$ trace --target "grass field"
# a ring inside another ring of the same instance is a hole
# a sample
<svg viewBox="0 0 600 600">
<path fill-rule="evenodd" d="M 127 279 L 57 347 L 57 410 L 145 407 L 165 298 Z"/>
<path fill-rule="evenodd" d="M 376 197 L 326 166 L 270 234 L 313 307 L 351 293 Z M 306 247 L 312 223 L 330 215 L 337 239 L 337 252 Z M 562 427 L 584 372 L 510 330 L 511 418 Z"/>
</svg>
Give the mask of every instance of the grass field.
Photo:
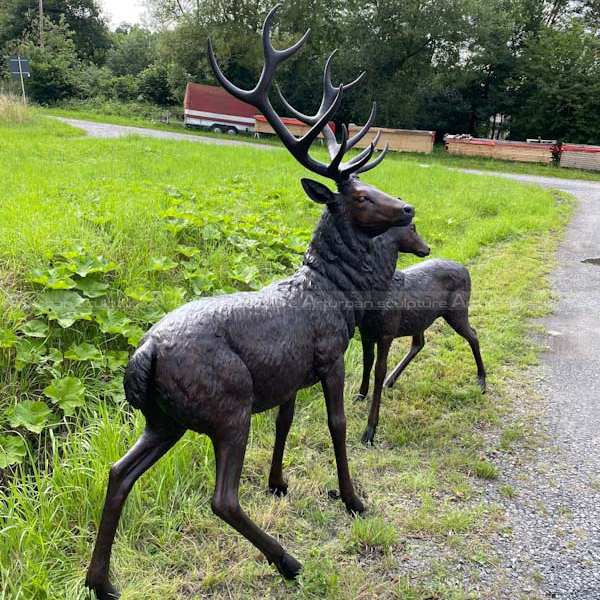
<svg viewBox="0 0 600 600">
<path fill-rule="evenodd" d="M 36 118 L 22 126 L 0 124 L 0 426 L 0 579 L 0 599 L 88 598 L 82 584 L 100 515 L 109 467 L 134 442 L 144 423 L 138 414 L 124 406 L 120 383 L 125 360 L 142 331 L 167 311 L 196 296 L 256 288 L 297 268 L 320 210 L 304 196 L 298 179 L 306 174 L 287 153 L 143 139 L 91 140 L 65 125 Z M 113 572 L 124 599 L 212 598 L 462 600 L 478 596 L 454 574 L 456 563 L 494 559 L 485 535 L 497 525 L 498 511 L 482 502 L 477 480 L 498 476 L 482 433 L 502 426 L 502 415 L 510 401 L 510 381 L 537 358 L 537 348 L 529 341 L 530 319 L 548 312 L 552 299 L 545 276 L 552 267 L 555 245 L 573 204 L 556 194 L 502 180 L 468 176 L 410 158 L 386 161 L 364 179 L 416 206 L 419 231 L 432 247 L 432 254 L 468 263 L 473 281 L 472 324 L 477 328 L 489 376 L 485 397 L 475 384 L 475 367 L 466 342 L 438 322 L 427 335 L 428 344 L 391 391 L 384 394 L 377 446 L 368 449 L 359 443 L 367 412 L 365 404 L 347 401 L 349 465 L 368 508 L 365 518 L 350 519 L 341 502 L 330 498 L 337 481 L 322 392 L 317 388 L 301 391 L 284 461 L 291 492 L 282 500 L 264 494 L 275 428 L 273 411 L 254 416 L 241 487 L 241 504 L 258 524 L 277 537 L 306 567 L 297 583 L 284 582 L 249 543 L 213 515 L 209 507 L 215 472 L 210 440 L 190 433 L 136 485 L 125 507 L 113 553 Z M 360 377 L 360 345 L 355 339 L 347 352 L 347 398 L 356 392 Z M 397 341 L 391 360 L 402 355 L 407 341 Z M 409 573 L 406 565 L 416 558 L 422 567 Z"/>
</svg>

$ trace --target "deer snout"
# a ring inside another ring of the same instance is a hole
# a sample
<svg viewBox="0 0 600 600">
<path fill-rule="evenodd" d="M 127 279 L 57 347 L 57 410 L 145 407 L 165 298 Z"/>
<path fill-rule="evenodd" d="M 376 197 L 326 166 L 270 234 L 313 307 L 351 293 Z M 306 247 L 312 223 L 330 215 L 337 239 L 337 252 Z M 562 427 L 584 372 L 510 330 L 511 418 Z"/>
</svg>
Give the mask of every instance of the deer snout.
<svg viewBox="0 0 600 600">
<path fill-rule="evenodd" d="M 419 249 L 416 253 L 418 257 L 425 257 L 429 255 L 431 250 L 430 251 L 430 247 L 428 245 L 424 245 L 421 249 Z"/>
<path fill-rule="evenodd" d="M 402 208 L 400 218 L 398 222 L 394 224 L 398 226 L 403 226 L 408 225 L 411 221 L 415 214 L 415 210 L 413 206 L 409 204 L 405 204 Z"/>
</svg>

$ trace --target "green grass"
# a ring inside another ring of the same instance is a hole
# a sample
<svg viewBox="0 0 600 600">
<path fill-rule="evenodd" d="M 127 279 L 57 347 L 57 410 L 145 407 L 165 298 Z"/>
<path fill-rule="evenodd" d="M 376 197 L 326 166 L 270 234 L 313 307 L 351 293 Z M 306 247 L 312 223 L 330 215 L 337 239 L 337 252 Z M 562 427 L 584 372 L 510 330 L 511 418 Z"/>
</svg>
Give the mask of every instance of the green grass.
<svg viewBox="0 0 600 600">
<path fill-rule="evenodd" d="M 210 501 L 214 479 L 214 456 L 207 438 L 190 433 L 137 483 L 125 507 L 113 552 L 112 569 L 124 600 L 209 597 L 293 599 L 356 598 L 467 600 L 477 595 L 450 577 L 455 563 L 477 553 L 498 516 L 482 502 L 478 490 L 479 477 L 492 477 L 496 466 L 480 461 L 486 447 L 479 431 L 497 426 L 508 403 L 508 382 L 537 359 L 538 348 L 528 339 L 529 320 L 549 311 L 551 298 L 546 277 L 552 265 L 557 240 L 573 205 L 537 188 L 452 172 L 437 164 L 425 169 L 408 160 L 388 160 L 364 179 L 416 205 L 420 233 L 432 245 L 432 254 L 468 263 L 473 281 L 472 324 L 477 328 L 489 378 L 485 397 L 475 384 L 475 367 L 467 343 L 439 322 L 427 332 L 427 346 L 383 399 L 377 447 L 365 448 L 358 442 L 366 420 L 365 403 L 347 402 L 349 463 L 359 491 L 369 508 L 363 519 L 353 521 L 327 492 L 338 487 L 322 392 L 317 387 L 300 392 L 283 464 L 291 492 L 283 500 L 265 495 L 274 428 L 274 412 L 255 415 L 241 485 L 241 504 L 258 524 L 277 537 L 306 566 L 298 583 L 284 582 L 249 543 L 211 514 Z M 121 377 L 122 365 L 108 365 L 109 353 L 131 349 L 124 326 L 112 333 L 100 330 L 102 305 L 124 314 L 140 330 L 196 293 L 252 288 L 294 271 L 320 212 L 303 194 L 298 179 L 306 174 L 286 153 L 142 139 L 91 140 L 64 124 L 41 120 L 21 128 L 0 126 L 4 159 L 0 166 L 0 312 L 0 384 L 0 433 L 27 441 L 24 463 L 3 471 L 0 493 L 0 599 L 88 598 L 82 584 L 100 514 L 109 467 L 133 444 L 144 424 L 139 414 L 123 405 L 122 392 L 109 386 Z M 107 284 L 108 290 L 89 300 L 89 317 L 66 328 L 38 313 L 45 281 Z M 43 392 L 51 381 L 74 376 L 85 386 L 84 404 L 68 412 Z M 39 435 L 15 423 L 15 409 L 27 401 L 43 403 L 53 413 Z M 405 566 L 406 543 L 417 556 L 419 539 L 436 544 L 437 554 L 409 576 Z M 347 398 L 357 392 L 360 375 L 360 344 L 354 339 L 347 353 Z M 406 339 L 395 342 L 389 363 L 403 356 Z M 84 264 L 100 269 L 84 277 L 72 272 Z M 182 256 L 182 246 L 200 249 L 198 256 Z M 519 442 L 512 431 L 503 438 L 509 445 Z M 21 328 L 34 317 L 42 324 Z"/>
<path fill-rule="evenodd" d="M 386 552 L 397 540 L 395 531 L 382 517 L 378 517 L 366 518 L 358 517 L 354 519 L 352 526 L 351 537 L 353 543 L 353 547 L 367 552 L 371 549 L 375 548 Z"/>
</svg>

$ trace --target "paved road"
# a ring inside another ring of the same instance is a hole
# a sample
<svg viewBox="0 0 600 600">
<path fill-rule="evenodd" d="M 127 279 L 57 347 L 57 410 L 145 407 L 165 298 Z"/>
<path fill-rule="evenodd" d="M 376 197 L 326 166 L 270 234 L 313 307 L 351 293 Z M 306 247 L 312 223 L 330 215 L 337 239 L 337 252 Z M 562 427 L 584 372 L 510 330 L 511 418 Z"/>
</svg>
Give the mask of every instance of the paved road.
<svg viewBox="0 0 600 600">
<path fill-rule="evenodd" d="M 542 321 L 548 332 L 545 338 L 549 349 L 543 353 L 537 386 L 544 399 L 532 408 L 544 411 L 537 421 L 541 431 L 547 434 L 548 443 L 536 452 L 533 461 L 522 461 L 520 456 L 511 458 L 502 468 L 501 484 L 512 484 L 516 492 L 515 498 L 508 500 L 497 497 L 505 505 L 508 515 L 506 524 L 514 534 L 497 538 L 493 543 L 500 559 L 498 568 L 485 573 L 496 582 L 493 589 L 488 588 L 488 596 L 498 600 L 529 598 L 553 598 L 563 600 L 600 600 L 600 182 L 594 182 L 522 175 L 493 174 L 517 180 L 566 191 L 577 197 L 579 204 L 558 251 L 558 266 L 550 277 L 558 298 L 553 314 Z M 526 404 L 529 399 L 515 400 Z"/>
<path fill-rule="evenodd" d="M 136 135 L 163 139 L 184 140 L 190 142 L 198 142 L 212 144 L 234 146 L 245 146 L 262 149 L 272 150 L 278 148 L 273 146 L 262 144 L 226 139 L 221 139 L 214 137 L 207 137 L 152 129 L 139 127 L 118 125 L 94 122 L 70 118 L 58 117 L 51 117 L 59 120 L 84 130 L 90 137 L 106 138 L 121 137 L 131 135 Z"/>
</svg>

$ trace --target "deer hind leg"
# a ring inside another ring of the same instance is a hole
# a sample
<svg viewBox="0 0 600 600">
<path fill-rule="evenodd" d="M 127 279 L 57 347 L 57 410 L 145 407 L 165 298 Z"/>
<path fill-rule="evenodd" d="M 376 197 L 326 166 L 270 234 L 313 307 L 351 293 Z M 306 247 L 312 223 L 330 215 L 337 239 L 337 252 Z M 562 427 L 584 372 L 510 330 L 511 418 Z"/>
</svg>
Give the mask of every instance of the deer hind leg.
<svg viewBox="0 0 600 600">
<path fill-rule="evenodd" d="M 295 408 L 295 395 L 292 399 L 280 405 L 278 415 L 276 421 L 276 433 L 272 461 L 268 483 L 270 492 L 275 495 L 282 496 L 287 494 L 288 484 L 283 478 L 282 471 L 282 462 L 286 441 L 293 419 Z"/>
<path fill-rule="evenodd" d="M 136 480 L 172 447 L 183 435 L 184 431 L 173 428 L 150 428 L 148 425 L 142 435 L 136 443 L 110 470 L 109 479 L 105 502 L 93 554 L 86 578 L 86 586 L 95 591 L 98 600 L 114 600 L 120 596 L 109 579 L 109 566 L 111 551 L 118 523 L 124 503 Z"/>
<path fill-rule="evenodd" d="M 362 347 L 363 351 L 363 369 L 362 380 L 359 392 L 354 398 L 355 401 L 361 401 L 366 399 L 369 388 L 370 375 L 374 361 L 375 354 L 374 350 L 375 346 L 375 341 L 367 339 L 363 336 L 361 336 Z"/>
<path fill-rule="evenodd" d="M 295 558 L 288 554 L 278 542 L 259 528 L 242 510 L 239 503 L 238 491 L 250 425 L 250 412 L 244 415 L 236 414 L 234 418 L 222 420 L 223 425 L 211 435 L 215 451 L 216 469 L 216 483 L 211 505 L 213 512 L 236 530 L 258 548 L 265 556 L 270 564 L 274 563 L 280 573 L 288 579 L 294 579 L 299 573 L 302 566 Z"/>
<path fill-rule="evenodd" d="M 466 339 L 470 346 L 477 366 L 477 378 L 478 382 L 483 394 L 486 390 L 486 371 L 481 356 L 479 343 L 476 331 L 469 323 L 468 312 L 465 310 L 449 311 L 444 317 L 450 326 L 461 336 Z"/>
<path fill-rule="evenodd" d="M 390 347 L 394 338 L 390 335 L 377 340 L 377 360 L 375 368 L 375 376 L 373 396 L 368 419 L 368 423 L 361 440 L 363 444 L 373 444 L 374 442 L 376 429 L 378 424 L 382 389 L 387 369 L 387 359 Z"/>
<path fill-rule="evenodd" d="M 408 352 L 397 366 L 393 370 L 385 380 L 383 386 L 387 388 L 391 388 L 397 379 L 404 370 L 417 354 L 421 351 L 425 344 L 424 333 L 422 330 L 421 332 L 413 336 L 411 347 Z"/>
</svg>

